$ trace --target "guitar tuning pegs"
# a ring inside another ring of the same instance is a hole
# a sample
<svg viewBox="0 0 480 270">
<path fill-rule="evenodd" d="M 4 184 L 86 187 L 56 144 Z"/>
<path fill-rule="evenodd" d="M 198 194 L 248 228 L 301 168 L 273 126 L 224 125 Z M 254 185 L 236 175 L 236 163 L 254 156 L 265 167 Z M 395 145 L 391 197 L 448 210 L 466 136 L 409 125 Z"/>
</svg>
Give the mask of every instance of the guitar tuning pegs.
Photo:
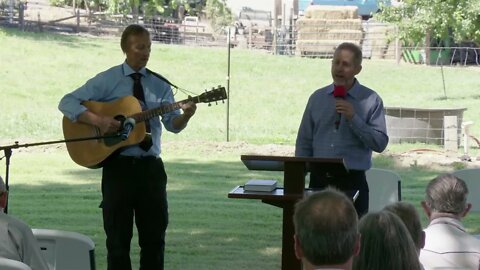
<svg viewBox="0 0 480 270">
<path fill-rule="evenodd" d="M 211 107 L 213 105 L 210 103 L 208 103 L 208 106 Z"/>
</svg>

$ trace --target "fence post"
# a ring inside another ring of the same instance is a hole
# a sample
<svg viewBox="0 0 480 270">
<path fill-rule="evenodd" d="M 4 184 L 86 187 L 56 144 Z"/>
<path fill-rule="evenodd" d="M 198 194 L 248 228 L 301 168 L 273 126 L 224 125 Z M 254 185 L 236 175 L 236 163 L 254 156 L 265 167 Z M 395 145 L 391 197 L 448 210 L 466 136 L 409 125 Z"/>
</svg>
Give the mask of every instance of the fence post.
<svg viewBox="0 0 480 270">
<path fill-rule="evenodd" d="M 400 44 L 400 40 L 398 36 L 399 34 L 398 26 L 395 26 L 395 56 L 397 65 L 400 64 L 401 58 L 402 49 Z"/>
<path fill-rule="evenodd" d="M 24 7 L 25 7 L 23 2 L 20 2 L 19 5 L 19 28 L 23 31 L 25 30 L 24 25 Z"/>
<path fill-rule="evenodd" d="M 76 10 L 76 11 L 77 26 L 76 27 L 76 33 L 79 33 L 80 31 L 80 13 L 78 7 Z"/>
<path fill-rule="evenodd" d="M 252 43 L 252 24 L 250 21 L 250 26 L 248 36 L 248 49 L 252 49 L 253 48 Z"/>
<path fill-rule="evenodd" d="M 13 24 L 13 20 L 14 10 L 13 5 L 14 7 L 14 0 L 10 0 L 9 3 L 9 7 L 8 11 L 9 15 L 9 23 L 12 24 Z"/>
<path fill-rule="evenodd" d="M 273 35 L 272 48 L 273 55 L 277 55 L 278 54 L 277 49 L 278 38 L 277 33 L 277 29 L 278 28 L 274 27 L 272 32 Z"/>
<path fill-rule="evenodd" d="M 40 12 L 37 13 L 37 18 L 38 26 L 37 24 L 39 32 L 42 32 L 43 31 L 42 27 L 41 22 Z"/>
<path fill-rule="evenodd" d="M 444 116 L 444 148 L 447 152 L 456 152 L 458 149 L 458 131 L 457 116 Z"/>
</svg>

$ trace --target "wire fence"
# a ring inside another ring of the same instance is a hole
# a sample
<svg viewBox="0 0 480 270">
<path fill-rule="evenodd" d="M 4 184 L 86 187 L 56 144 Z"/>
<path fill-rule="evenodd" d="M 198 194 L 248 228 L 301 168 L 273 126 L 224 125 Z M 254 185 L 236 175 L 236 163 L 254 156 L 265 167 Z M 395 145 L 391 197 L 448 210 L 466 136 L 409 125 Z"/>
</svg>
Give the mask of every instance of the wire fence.
<svg viewBox="0 0 480 270">
<path fill-rule="evenodd" d="M 444 145 L 452 142 L 456 147 L 462 144 L 465 131 L 465 125 L 463 125 L 463 114 L 466 108 L 460 108 L 456 109 L 446 108 L 442 109 L 440 108 L 432 109 L 416 108 L 394 107 L 386 107 L 385 110 L 387 126 L 391 143 L 397 143 L 407 142 L 412 143 L 422 143 Z"/>
<path fill-rule="evenodd" d="M 232 48 L 238 48 L 258 50 L 273 54 L 306 57 L 331 58 L 336 47 L 342 42 L 347 41 L 355 43 L 362 47 L 364 58 L 373 59 L 387 59 L 417 64 L 440 65 L 480 65 L 480 49 L 475 43 L 462 43 L 455 46 L 409 47 L 402 46 L 400 42 L 394 38 L 398 31 L 395 26 L 373 21 L 366 21 L 359 19 L 308 19 L 291 20 L 289 24 L 278 27 L 274 27 L 267 24 L 253 23 L 213 29 L 206 21 L 199 21 L 192 23 L 183 22 L 177 19 L 160 17 L 144 18 L 138 16 L 118 15 L 81 10 L 70 10 L 70 14 L 56 18 L 48 17 L 40 13 L 28 12 L 25 4 L 19 2 L 14 9 L 3 5 L 0 10 L 0 25 L 14 27 L 27 31 L 55 31 L 77 33 L 87 33 L 95 35 L 119 35 L 125 26 L 132 23 L 138 23 L 143 25 L 151 32 L 152 40 L 162 43 L 195 46 L 225 46 L 229 43 Z"/>
</svg>

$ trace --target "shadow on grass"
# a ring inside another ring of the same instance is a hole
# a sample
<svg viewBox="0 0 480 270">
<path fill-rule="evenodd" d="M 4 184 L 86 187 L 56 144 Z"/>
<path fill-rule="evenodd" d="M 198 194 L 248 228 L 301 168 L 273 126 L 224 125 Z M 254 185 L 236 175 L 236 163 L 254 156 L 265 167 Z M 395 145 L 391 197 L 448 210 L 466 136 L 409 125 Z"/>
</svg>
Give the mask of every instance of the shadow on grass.
<svg viewBox="0 0 480 270">
<path fill-rule="evenodd" d="M 444 97 L 446 96 L 436 97 L 432 99 L 436 101 L 451 100 L 475 100 L 480 99 L 480 95 L 473 95 L 469 96 L 450 96 Z"/>
<path fill-rule="evenodd" d="M 72 35 L 64 35 L 56 33 L 46 32 L 31 32 L 21 31 L 15 28 L 0 27 L 0 33 L 3 32 L 6 36 L 10 36 L 19 38 L 24 39 L 36 41 L 48 41 L 57 43 L 57 44 L 72 48 L 81 48 L 96 47 L 100 47 L 99 45 L 91 42 L 86 42 L 86 40 L 78 36 Z"/>
<path fill-rule="evenodd" d="M 273 269 L 279 269 L 281 260 L 281 235 L 282 212 L 280 208 L 265 204 L 258 200 L 238 199 L 230 199 L 227 195 L 235 186 L 244 184 L 251 177 L 279 179 L 282 183 L 282 172 L 249 171 L 240 161 L 221 161 L 208 158 L 185 158 L 181 157 L 164 160 L 168 176 L 168 189 L 170 221 L 167 233 L 166 264 L 167 269 L 181 268 L 192 269 L 204 265 L 209 267 L 203 269 L 244 269 L 248 267 L 255 269 Z M 61 175 L 77 180 L 70 183 L 59 183 L 44 181 L 26 184 L 16 184 L 11 187 L 10 208 L 13 215 L 18 216 L 37 228 L 46 228 L 80 232 L 91 237 L 96 244 L 96 253 L 97 269 L 105 269 L 106 256 L 105 241 L 99 205 L 101 198 L 100 184 L 101 170 L 75 169 L 60 170 Z M 402 178 L 402 192 L 405 201 L 412 203 L 419 209 L 419 202 L 423 197 L 425 187 L 429 180 L 441 172 L 425 168 L 412 166 L 407 168 L 396 167 L 394 158 L 382 156 L 374 159 L 375 167 L 395 170 Z M 468 216 L 464 224 L 475 233 L 480 233 L 480 219 L 478 214 Z M 132 241 L 132 261 L 134 266 L 138 264 L 138 251 L 136 235 Z M 51 167 L 41 174 L 59 173 L 58 168 Z M 427 221 L 423 218 L 424 226 Z"/>
</svg>

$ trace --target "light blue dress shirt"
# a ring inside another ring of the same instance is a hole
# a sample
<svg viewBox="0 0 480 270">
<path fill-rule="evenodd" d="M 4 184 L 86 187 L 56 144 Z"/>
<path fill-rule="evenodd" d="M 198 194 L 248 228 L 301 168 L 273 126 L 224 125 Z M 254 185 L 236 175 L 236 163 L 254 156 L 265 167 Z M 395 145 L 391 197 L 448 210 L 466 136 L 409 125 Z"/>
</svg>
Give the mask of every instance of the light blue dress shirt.
<svg viewBox="0 0 480 270">
<path fill-rule="evenodd" d="M 98 74 L 76 90 L 64 96 L 61 100 L 58 107 L 61 112 L 68 118 L 73 121 L 77 121 L 80 114 L 87 110 L 86 106 L 81 105 L 81 102 L 89 100 L 104 102 L 109 102 L 124 96 L 133 95 L 133 87 L 134 81 L 129 75 L 136 72 L 125 62 L 122 64 L 111 68 Z M 173 94 L 170 85 L 149 72 L 145 67 L 138 71 L 142 76 L 141 81 L 144 91 L 145 99 L 147 104 L 141 102 L 142 110 L 156 108 L 166 103 L 170 104 L 175 102 Z M 159 156 L 161 152 L 160 141 L 162 130 L 162 126 L 160 123 L 160 117 L 154 117 L 149 120 L 151 131 L 153 145 L 148 152 L 143 151 L 138 145 L 126 147 L 122 150 L 121 155 L 134 156 Z M 180 110 L 176 110 L 162 115 L 161 120 L 165 128 L 169 131 L 176 133 L 180 132 L 184 127 L 180 129 L 175 129 L 172 124 L 173 119 L 181 114 Z"/>
<path fill-rule="evenodd" d="M 300 125 L 296 142 L 295 156 L 308 157 L 343 158 L 347 168 L 351 170 L 368 170 L 371 166 L 372 150 L 376 152 L 381 152 L 386 148 L 388 141 L 383 103 L 382 99 L 372 90 L 362 85 L 356 79 L 351 89 L 347 93 L 346 100 L 352 103 L 355 111 L 354 116 L 350 122 L 342 115 L 338 131 L 335 127 L 335 120 L 337 117 L 337 113 L 335 109 L 335 99 L 333 95 L 334 86 L 332 84 L 317 90 L 313 93 L 309 99 Z"/>
</svg>

